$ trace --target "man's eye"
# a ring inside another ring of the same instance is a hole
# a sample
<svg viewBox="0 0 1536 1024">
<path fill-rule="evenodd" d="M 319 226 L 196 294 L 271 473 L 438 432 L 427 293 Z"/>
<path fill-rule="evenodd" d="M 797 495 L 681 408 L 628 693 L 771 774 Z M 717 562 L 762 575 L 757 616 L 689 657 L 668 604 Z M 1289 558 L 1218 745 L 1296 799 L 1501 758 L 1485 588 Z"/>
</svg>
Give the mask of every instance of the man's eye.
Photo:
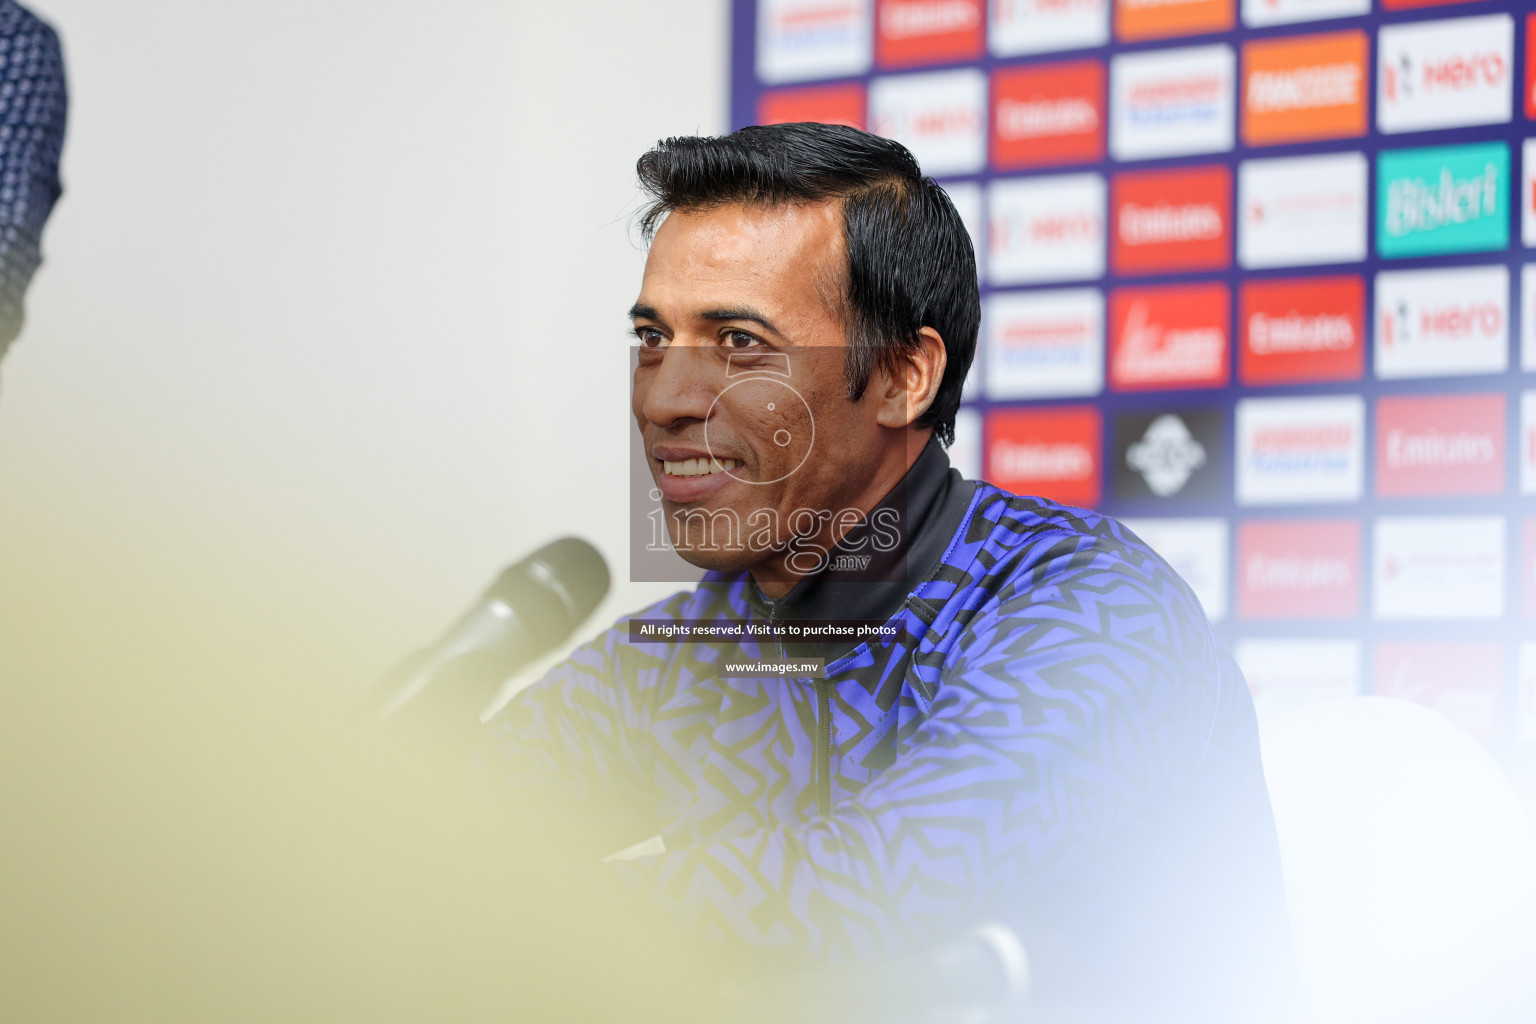
<svg viewBox="0 0 1536 1024">
<path fill-rule="evenodd" d="M 733 349 L 745 349 L 762 346 L 762 342 L 753 335 L 742 331 L 731 331 L 726 334 L 725 339 L 726 346 Z"/>
<path fill-rule="evenodd" d="M 643 348 L 660 348 L 666 345 L 665 336 L 658 329 L 647 327 L 638 327 L 633 330 Z"/>
</svg>

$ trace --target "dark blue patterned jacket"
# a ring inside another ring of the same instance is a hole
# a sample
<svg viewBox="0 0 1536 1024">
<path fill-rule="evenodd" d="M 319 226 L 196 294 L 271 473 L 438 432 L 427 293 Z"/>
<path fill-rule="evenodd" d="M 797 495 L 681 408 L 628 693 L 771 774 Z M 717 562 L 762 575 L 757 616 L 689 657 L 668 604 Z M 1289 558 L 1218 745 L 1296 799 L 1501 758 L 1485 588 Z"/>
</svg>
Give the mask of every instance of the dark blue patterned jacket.
<svg viewBox="0 0 1536 1024">
<path fill-rule="evenodd" d="M 558 779 L 571 798 L 605 801 L 617 845 L 660 833 L 667 852 L 627 866 L 658 900 L 752 944 L 801 947 L 815 954 L 861 957 L 906 949 L 988 919 L 1004 918 L 1021 933 L 1041 973 L 1067 993 L 1119 985 L 1129 1000 L 1183 972 L 1194 982 L 1225 971 L 1224 985 L 1249 990 L 1289 956 L 1278 860 L 1249 692 L 1185 583 L 1125 527 L 1105 516 L 963 480 L 932 443 L 907 476 L 912 586 L 803 581 L 775 606 L 745 576 L 716 576 L 639 614 L 648 619 L 883 618 L 901 626 L 895 639 L 825 649 L 826 680 L 722 679 L 720 660 L 781 654 L 774 645 L 635 644 L 622 621 L 517 696 L 493 722 L 495 750 L 506 775 Z"/>
</svg>

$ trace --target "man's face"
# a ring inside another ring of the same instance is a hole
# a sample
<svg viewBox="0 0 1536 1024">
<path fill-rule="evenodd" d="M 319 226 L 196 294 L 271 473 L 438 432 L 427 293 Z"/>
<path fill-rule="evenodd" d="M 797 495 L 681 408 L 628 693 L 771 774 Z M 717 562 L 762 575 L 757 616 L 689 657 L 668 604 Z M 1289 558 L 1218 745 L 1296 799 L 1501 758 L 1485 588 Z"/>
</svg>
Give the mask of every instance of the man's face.
<svg viewBox="0 0 1536 1024">
<path fill-rule="evenodd" d="M 774 207 L 733 205 L 697 212 L 672 212 L 655 235 L 632 316 L 640 347 L 633 391 L 633 409 L 666 515 L 672 543 L 687 560 L 705 568 L 773 573 L 791 536 L 839 535 L 850 523 L 836 524 L 838 512 L 869 507 L 869 491 L 891 438 L 876 421 L 879 373 L 859 403 L 847 400 L 844 369 L 848 346 L 841 314 L 845 261 L 840 206 L 830 203 Z"/>
</svg>

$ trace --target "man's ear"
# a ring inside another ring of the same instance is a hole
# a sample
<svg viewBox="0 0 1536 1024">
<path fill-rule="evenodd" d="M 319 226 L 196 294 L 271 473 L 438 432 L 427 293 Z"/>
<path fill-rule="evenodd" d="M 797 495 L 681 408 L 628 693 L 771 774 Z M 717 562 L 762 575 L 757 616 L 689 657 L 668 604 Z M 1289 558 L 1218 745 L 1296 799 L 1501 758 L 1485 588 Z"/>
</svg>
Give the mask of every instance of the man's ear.
<svg viewBox="0 0 1536 1024">
<path fill-rule="evenodd" d="M 917 334 L 917 346 L 900 358 L 893 369 L 876 371 L 881 375 L 881 399 L 877 414 L 877 421 L 882 427 L 899 428 L 910 426 L 933 404 L 947 365 L 947 353 L 943 339 L 932 327 L 922 327 Z"/>
</svg>

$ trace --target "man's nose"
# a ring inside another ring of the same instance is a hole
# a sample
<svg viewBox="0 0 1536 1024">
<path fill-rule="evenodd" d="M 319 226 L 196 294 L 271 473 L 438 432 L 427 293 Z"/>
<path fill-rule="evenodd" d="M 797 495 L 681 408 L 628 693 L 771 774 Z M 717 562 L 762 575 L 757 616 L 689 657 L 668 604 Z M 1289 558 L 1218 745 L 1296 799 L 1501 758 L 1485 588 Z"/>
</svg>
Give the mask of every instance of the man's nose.
<svg viewBox="0 0 1536 1024">
<path fill-rule="evenodd" d="M 690 420 L 704 421 L 717 396 L 724 377 L 723 368 L 712 350 L 695 346 L 673 344 L 667 348 L 660 365 L 651 376 L 643 399 L 641 411 L 647 421 L 659 427 L 668 428 Z"/>
</svg>

